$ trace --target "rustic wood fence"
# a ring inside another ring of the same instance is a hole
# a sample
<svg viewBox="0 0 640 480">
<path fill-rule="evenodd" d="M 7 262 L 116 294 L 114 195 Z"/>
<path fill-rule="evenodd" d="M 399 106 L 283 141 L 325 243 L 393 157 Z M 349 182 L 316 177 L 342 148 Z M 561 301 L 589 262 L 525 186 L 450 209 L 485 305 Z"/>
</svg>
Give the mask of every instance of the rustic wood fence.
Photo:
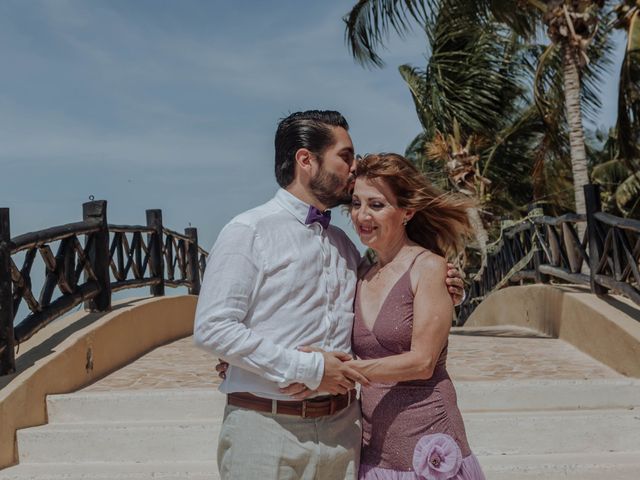
<svg viewBox="0 0 640 480">
<path fill-rule="evenodd" d="M 196 228 L 186 228 L 183 234 L 164 228 L 161 210 L 146 210 L 147 225 L 129 226 L 107 224 L 107 201 L 94 201 L 83 204 L 83 220 L 11 238 L 9 209 L 0 209 L 0 376 L 15 371 L 14 347 L 27 340 L 39 330 L 81 303 L 90 311 L 101 312 L 110 310 L 113 291 L 148 286 L 152 295 L 163 296 L 166 287 L 186 287 L 191 294 L 198 294 L 208 252 L 199 247 Z M 523 221 L 503 230 L 500 241 L 495 245 L 481 277 L 471 282 L 466 299 L 459 311 L 458 324 L 462 325 L 481 301 L 494 290 L 513 284 L 563 282 L 588 286 L 594 294 L 602 295 L 612 290 L 623 294 L 640 305 L 640 221 L 620 218 L 602 212 L 598 186 L 589 184 L 585 189 L 587 215 L 566 214 L 560 217 L 550 217 L 533 213 Z M 39 254 L 45 266 L 44 283 L 38 295 L 32 289 L 31 268 Z M 15 316 L 23 301 L 31 312 L 20 322 L 15 324 Z M 23 256 L 21 268 L 16 263 L 19 256 Z M 54 298 L 56 286 L 60 294 Z"/>
<path fill-rule="evenodd" d="M 621 293 L 640 305 L 640 221 L 621 218 L 602 212 L 598 185 L 587 185 L 584 189 L 587 211 L 586 215 L 567 214 L 560 217 L 549 217 L 532 212 L 524 221 L 503 230 L 500 241 L 494 246 L 493 251 L 488 257 L 487 266 L 479 279 L 471 282 L 469 294 L 459 311 L 458 325 L 464 324 L 478 304 L 490 293 L 502 287 L 514 284 L 564 282 L 588 286 L 593 293 L 603 295 L 610 291 Z"/>
<path fill-rule="evenodd" d="M 190 294 L 198 295 L 207 254 L 198 244 L 197 228 L 186 228 L 183 234 L 164 228 L 161 210 L 146 210 L 146 225 L 115 225 L 107 223 L 107 201 L 91 201 L 83 205 L 83 220 L 11 238 L 9 208 L 0 208 L 0 376 L 15 371 L 14 347 L 27 340 L 49 323 L 83 302 L 88 311 L 103 312 L 111 310 L 112 293 L 124 289 L 149 286 L 151 295 L 163 296 L 167 287 L 186 287 Z M 38 256 L 45 263 L 44 282 L 38 294 L 32 288 L 32 268 Z M 29 314 L 16 325 L 16 313 L 23 302 L 28 306 Z M 56 286 L 59 293 L 54 297 Z"/>
</svg>

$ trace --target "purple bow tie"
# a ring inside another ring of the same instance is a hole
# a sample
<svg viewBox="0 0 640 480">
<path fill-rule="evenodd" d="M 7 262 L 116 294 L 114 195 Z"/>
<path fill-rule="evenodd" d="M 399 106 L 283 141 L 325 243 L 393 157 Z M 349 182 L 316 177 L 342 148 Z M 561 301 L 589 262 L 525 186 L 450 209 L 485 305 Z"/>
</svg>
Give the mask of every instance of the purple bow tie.
<svg viewBox="0 0 640 480">
<path fill-rule="evenodd" d="M 327 210 L 323 212 L 313 206 L 310 206 L 308 212 L 305 222 L 306 225 L 316 222 L 320 223 L 324 229 L 327 229 L 329 225 L 331 216 L 331 211 Z"/>
</svg>

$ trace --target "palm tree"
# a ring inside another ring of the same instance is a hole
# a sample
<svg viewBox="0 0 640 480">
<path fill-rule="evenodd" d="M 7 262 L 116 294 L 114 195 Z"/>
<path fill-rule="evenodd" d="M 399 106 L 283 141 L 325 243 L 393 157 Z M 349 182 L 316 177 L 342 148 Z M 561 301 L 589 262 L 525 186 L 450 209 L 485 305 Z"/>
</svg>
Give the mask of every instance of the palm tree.
<svg viewBox="0 0 640 480">
<path fill-rule="evenodd" d="M 610 131 L 608 137 L 598 155 L 592 173 L 594 181 L 601 184 L 604 190 L 605 207 L 613 213 L 627 217 L 640 219 L 640 43 L 640 2 L 633 0 L 625 0 L 618 3 L 614 9 L 615 17 L 612 23 L 613 28 L 623 31 L 626 37 L 624 58 L 621 66 L 619 82 L 618 111 L 616 127 Z"/>
<path fill-rule="evenodd" d="M 638 169 L 638 160 L 640 156 L 640 20 L 640 4 L 634 0 L 626 0 L 619 3 L 614 10 L 616 17 L 612 24 L 614 28 L 624 31 L 626 36 L 625 53 L 620 73 L 617 122 L 616 129 L 616 137 L 620 157 L 630 169 Z"/>
<path fill-rule="evenodd" d="M 562 51 L 565 106 L 569 130 L 569 135 L 571 150 L 571 161 L 573 177 L 576 213 L 586 213 L 586 207 L 583 192 L 583 188 L 589 181 L 581 105 L 581 86 L 580 71 L 589 61 L 587 51 L 592 39 L 596 36 L 601 19 L 601 10 L 604 1 L 575 0 L 571 1 L 553 0 L 545 3 L 534 1 L 528 1 L 532 6 L 539 9 L 543 14 L 543 21 L 547 28 L 547 33 L 552 43 L 550 47 L 559 46 Z"/>
<path fill-rule="evenodd" d="M 629 167 L 629 162 L 623 158 L 620 150 L 619 135 L 614 127 L 606 135 L 601 132 L 596 132 L 596 138 L 587 143 L 588 145 L 594 141 L 603 142 L 602 148 L 588 148 L 592 170 L 592 180 L 601 186 L 602 191 L 603 207 L 605 211 L 619 216 L 640 219 L 640 172 Z"/>
<path fill-rule="evenodd" d="M 432 141 L 425 144 L 426 155 L 429 160 L 442 163 L 449 182 L 449 186 L 459 193 L 475 199 L 479 205 L 484 204 L 487 188 L 492 182 L 487 178 L 482 176 L 479 171 L 478 164 L 480 157 L 475 151 L 477 148 L 478 136 L 471 136 L 463 144 L 458 122 L 454 119 L 453 134 L 445 135 L 437 130 Z M 474 279 L 480 279 L 487 262 L 487 246 L 489 237 L 478 208 L 474 207 L 467 210 L 467 215 L 472 226 L 481 258 L 481 265 Z"/>
<path fill-rule="evenodd" d="M 466 22 L 468 26 L 489 24 L 488 22 L 498 21 L 510 27 L 515 34 L 528 41 L 533 40 L 540 28 L 545 28 L 551 43 L 540 58 L 537 71 L 536 85 L 542 85 L 546 61 L 550 62 L 560 54 L 562 60 L 560 72 L 563 80 L 564 107 L 569 139 L 576 211 L 584 214 L 585 209 L 582 185 L 588 183 L 587 157 L 584 144 L 583 115 L 581 101 L 585 99 L 580 73 L 589 63 L 589 51 L 594 39 L 606 37 L 603 27 L 603 11 L 604 1 L 590 0 L 421 0 L 360 0 L 345 17 L 348 45 L 355 59 L 366 65 L 383 65 L 376 51 L 384 42 L 391 30 L 403 36 L 411 27 L 412 22 L 416 22 L 429 34 L 433 29 L 438 13 L 450 9 L 456 9 L 464 14 L 459 16 L 461 22 Z M 552 126 L 551 121 L 561 118 L 548 112 L 538 88 L 535 96 L 543 119 L 551 133 L 551 138 L 557 131 L 557 124 Z M 606 42 L 600 41 L 599 56 L 606 48 Z M 547 101 L 546 107 L 553 105 Z"/>
<path fill-rule="evenodd" d="M 502 213 L 526 212 L 526 205 L 531 199 L 531 184 L 529 180 L 531 144 L 543 126 L 536 109 L 532 108 L 526 94 L 526 77 L 532 75 L 532 69 L 527 66 L 527 50 L 504 27 L 488 23 L 468 22 L 467 17 L 474 14 L 455 4 L 450 4 L 449 8 L 440 10 L 428 22 L 427 36 L 431 53 L 425 70 L 404 64 L 398 69 L 410 89 L 423 130 L 405 152 L 430 178 L 442 187 L 473 198 L 477 207 L 467 212 L 474 229 L 477 247 L 481 254 L 480 272 L 485 262 L 488 234 L 483 221 Z"/>
</svg>

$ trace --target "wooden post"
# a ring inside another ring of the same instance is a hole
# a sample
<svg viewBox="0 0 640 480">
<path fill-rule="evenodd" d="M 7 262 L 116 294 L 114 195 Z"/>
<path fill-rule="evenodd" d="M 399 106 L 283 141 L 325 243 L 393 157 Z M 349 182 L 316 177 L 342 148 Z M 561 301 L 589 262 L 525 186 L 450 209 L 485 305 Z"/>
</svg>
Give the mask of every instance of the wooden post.
<svg viewBox="0 0 640 480">
<path fill-rule="evenodd" d="M 95 312 L 102 312 L 111 310 L 111 289 L 109 253 L 109 235 L 107 219 L 107 201 L 101 200 L 87 202 L 83 204 L 83 221 L 99 219 L 100 227 L 98 232 L 94 233 L 94 240 L 92 248 L 88 253 L 89 262 L 97 278 L 97 282 L 100 290 L 97 296 L 85 303 L 85 309 Z"/>
<path fill-rule="evenodd" d="M 5 375 L 15 372 L 14 333 L 13 324 L 14 316 L 13 309 L 12 284 L 10 267 L 11 255 L 10 217 L 8 208 L 0 208 L 0 375 Z"/>
<path fill-rule="evenodd" d="M 160 279 L 159 283 L 150 286 L 150 292 L 152 296 L 164 296 L 165 292 L 164 275 L 164 259 L 162 251 L 163 249 L 163 232 L 162 211 L 159 209 L 151 209 L 146 211 L 147 226 L 153 228 L 154 232 L 148 235 L 147 240 L 148 246 L 150 253 L 150 258 L 149 265 L 151 277 Z"/>
<path fill-rule="evenodd" d="M 588 237 L 590 280 L 591 292 L 600 295 L 606 294 L 609 289 L 595 282 L 596 270 L 601 258 L 603 248 L 602 239 L 598 236 L 597 227 L 597 221 L 594 214 L 601 211 L 601 202 L 599 185 L 593 184 L 588 184 L 583 187 L 585 197 L 587 221 Z"/>
<path fill-rule="evenodd" d="M 533 257 L 535 280 L 536 283 L 549 283 L 549 276 L 540 272 L 539 268 L 544 262 L 544 253 L 539 236 L 541 234 L 540 229 L 537 228 L 536 224 L 532 222 L 530 227 L 531 237 L 531 248 L 537 248 L 538 250 L 534 253 Z M 533 212 L 536 209 L 542 208 L 536 203 L 532 203 L 529 209 L 529 213 Z"/>
<path fill-rule="evenodd" d="M 185 228 L 185 235 L 191 239 L 188 245 L 188 270 L 189 290 L 189 294 L 195 295 L 199 295 L 201 286 L 199 268 L 199 260 L 198 241 L 197 228 Z"/>
</svg>

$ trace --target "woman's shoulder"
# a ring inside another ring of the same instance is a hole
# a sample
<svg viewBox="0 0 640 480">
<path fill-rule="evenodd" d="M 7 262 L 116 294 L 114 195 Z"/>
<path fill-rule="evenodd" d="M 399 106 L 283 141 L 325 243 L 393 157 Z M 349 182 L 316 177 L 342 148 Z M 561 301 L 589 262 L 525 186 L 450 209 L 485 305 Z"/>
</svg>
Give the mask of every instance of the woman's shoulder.
<svg viewBox="0 0 640 480">
<path fill-rule="evenodd" d="M 411 272 L 412 285 L 414 285 L 423 280 L 432 279 L 442 277 L 443 282 L 446 276 L 448 268 L 446 259 L 440 255 L 426 249 L 422 249 L 416 256 Z"/>
</svg>

